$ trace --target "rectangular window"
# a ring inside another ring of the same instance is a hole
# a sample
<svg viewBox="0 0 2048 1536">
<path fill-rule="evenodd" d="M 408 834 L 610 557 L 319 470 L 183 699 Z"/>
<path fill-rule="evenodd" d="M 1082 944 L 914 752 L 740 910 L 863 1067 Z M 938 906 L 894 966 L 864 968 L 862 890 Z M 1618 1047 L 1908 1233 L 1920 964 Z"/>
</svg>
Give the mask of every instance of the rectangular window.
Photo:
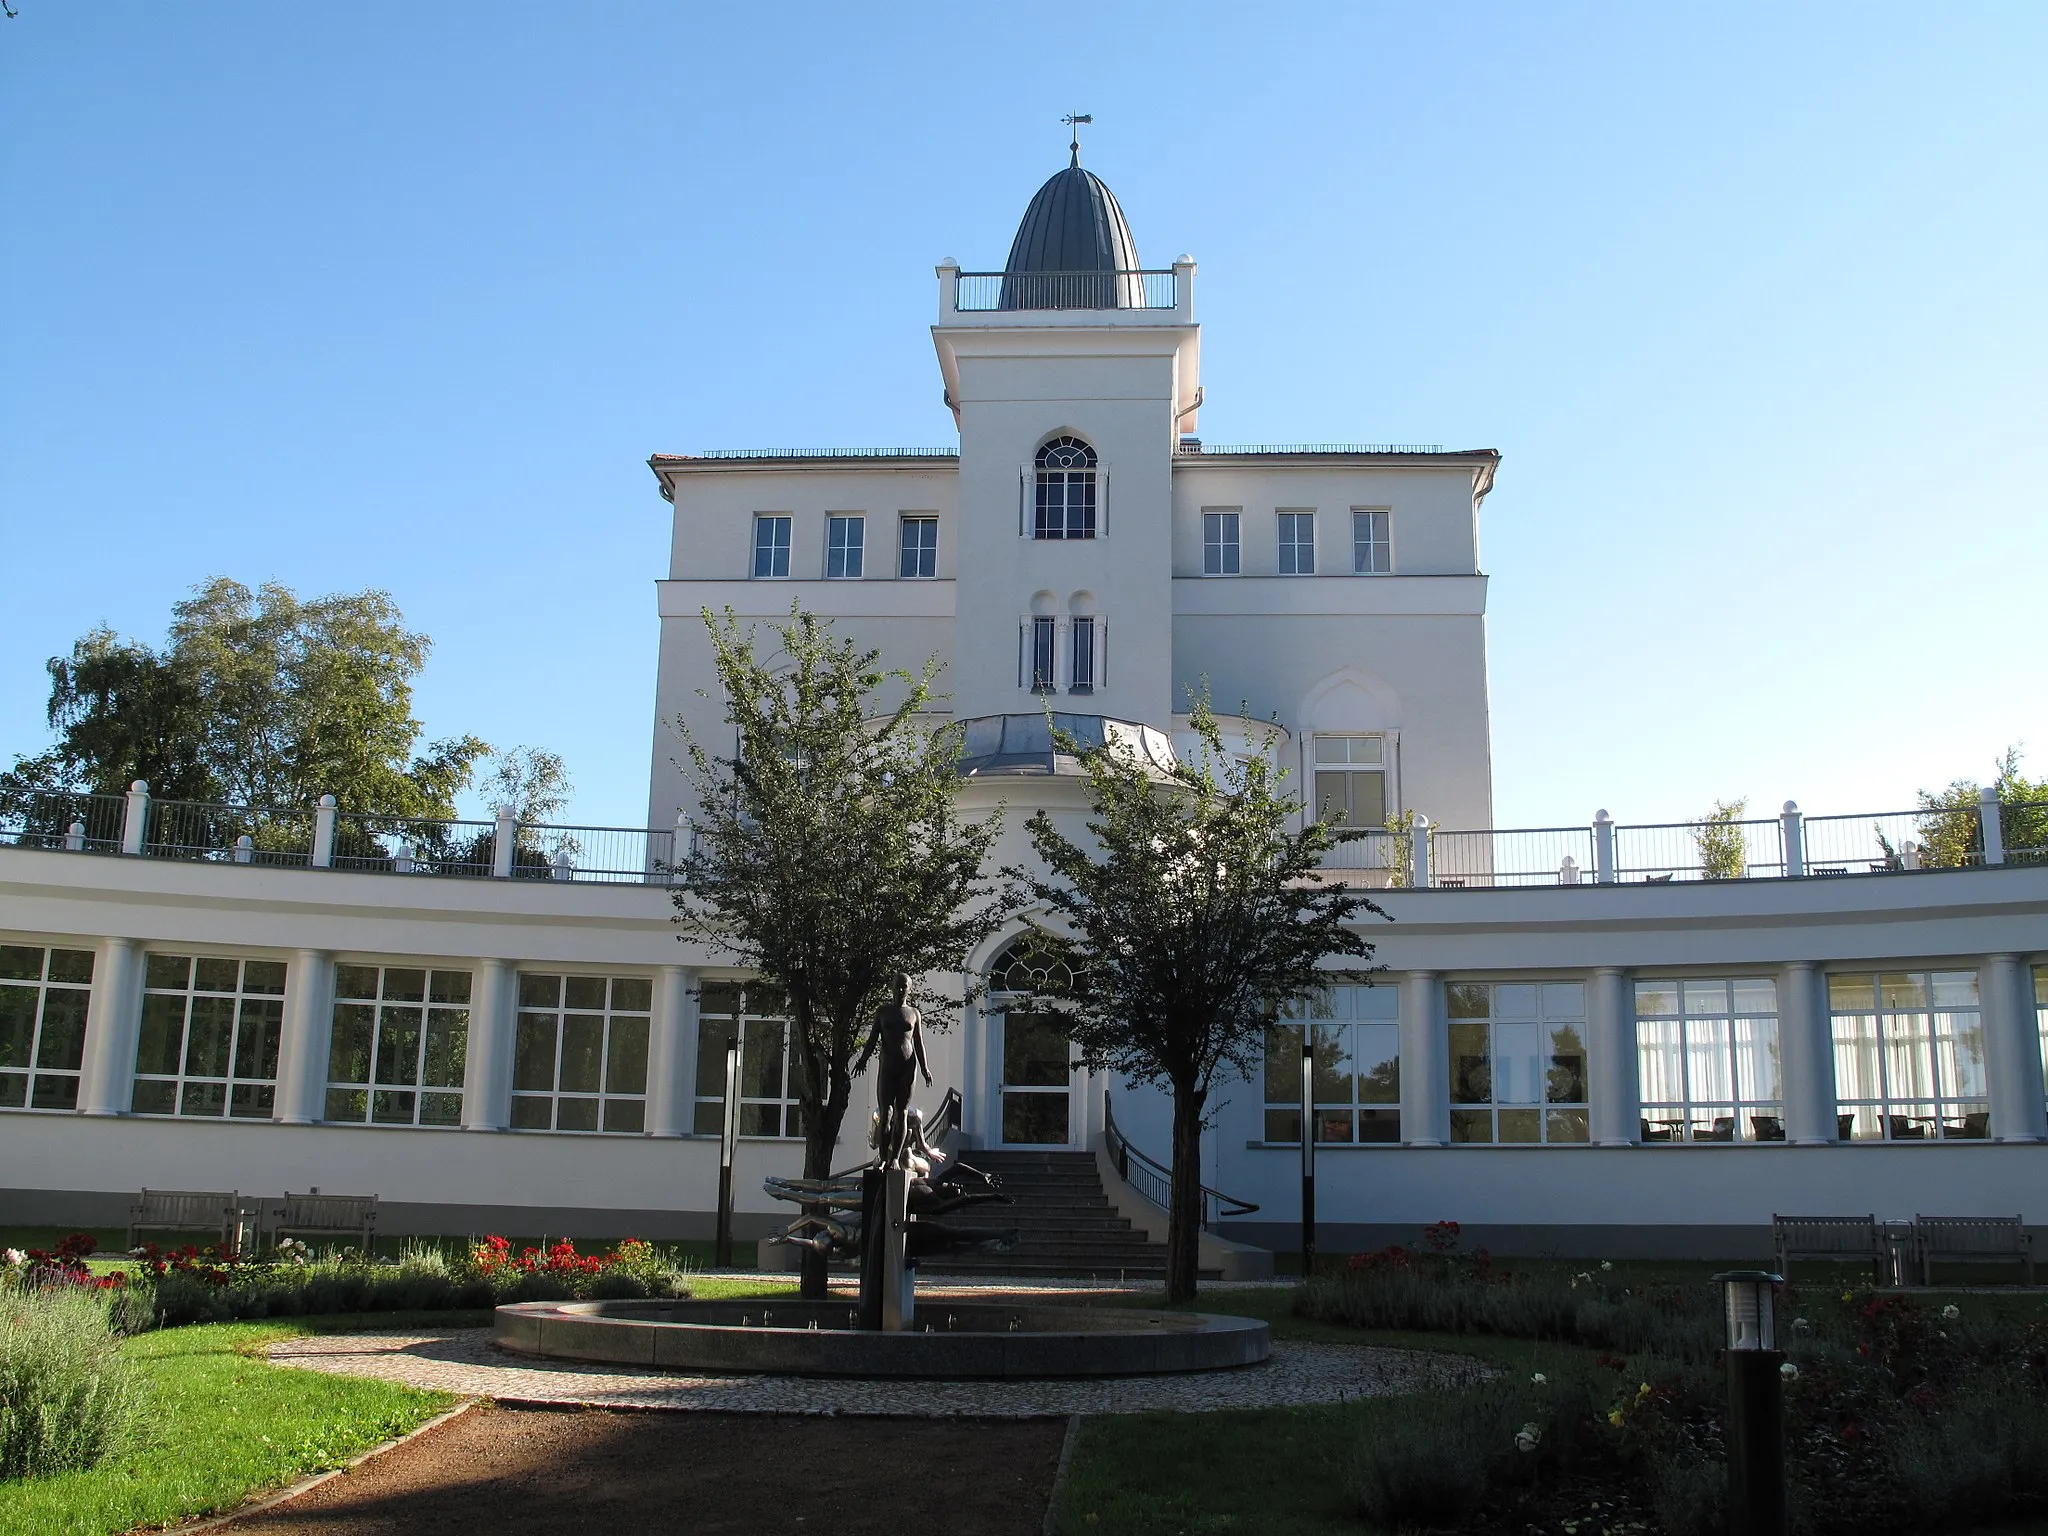
<svg viewBox="0 0 2048 1536">
<path fill-rule="evenodd" d="M 1350 827 L 1381 828 L 1389 817 L 1386 787 L 1385 738 L 1377 735 L 1319 735 L 1315 738 L 1313 786 L 1318 817 Z"/>
<path fill-rule="evenodd" d="M 899 577 L 909 579 L 923 579 L 936 577 L 938 523 L 935 517 L 905 515 L 901 520 L 900 535 Z"/>
<path fill-rule="evenodd" d="M 1354 572 L 1361 574 L 1385 574 L 1391 572 L 1391 548 L 1390 513 L 1383 510 L 1357 510 L 1352 511 Z"/>
<path fill-rule="evenodd" d="M 1699 980 L 1641 980 L 1635 986 L 1642 1139 L 1647 1144 L 1784 1142 L 1776 985 L 1770 978 Z"/>
<path fill-rule="evenodd" d="M 698 1135 L 722 1134 L 726 1054 L 736 1039 L 739 1044 L 740 1136 L 800 1139 L 803 1133 L 787 1046 L 787 1027 L 779 997 L 759 983 L 706 982 L 701 993 L 693 1128 Z"/>
<path fill-rule="evenodd" d="M 93 951 L 0 944 L 0 1108 L 66 1110 L 76 1109 L 87 1013 L 95 959 Z"/>
<path fill-rule="evenodd" d="M 1049 616 L 1036 616 L 1030 622 L 1030 689 L 1035 692 L 1050 692 L 1055 690 L 1055 668 L 1056 620 Z"/>
<path fill-rule="evenodd" d="M 1587 1078 L 1583 984 L 1572 982 L 1495 984 L 1456 981 L 1447 986 L 1450 1062 L 1451 1133 L 1452 1143 L 1585 1143 L 1588 1139 Z"/>
<path fill-rule="evenodd" d="M 865 517 L 856 515 L 832 515 L 827 517 L 827 540 L 826 579 L 860 579 L 863 574 Z"/>
<path fill-rule="evenodd" d="M 1078 616 L 1071 620 L 1070 629 L 1071 655 L 1071 676 L 1070 693 L 1087 694 L 1094 692 L 1096 678 L 1096 627 L 1094 617 Z"/>
<path fill-rule="evenodd" d="M 1240 514 L 1234 511 L 1212 512 L 1204 511 L 1203 516 L 1203 575 L 1208 576 L 1233 576 L 1240 573 Z"/>
<path fill-rule="evenodd" d="M 1316 571 L 1315 552 L 1314 513 L 1310 511 L 1281 511 L 1278 515 L 1279 540 L 1278 553 L 1279 561 L 1278 570 L 1281 575 L 1312 575 Z"/>
<path fill-rule="evenodd" d="M 150 954 L 145 960 L 145 991 L 131 1107 L 138 1114 L 267 1119 L 272 1115 L 286 976 L 284 962 Z"/>
<path fill-rule="evenodd" d="M 645 1129 L 645 1103 L 652 986 L 649 978 L 531 974 L 521 972 L 513 1073 L 512 1128 L 521 1129 L 639 1134 Z"/>
<path fill-rule="evenodd" d="M 2038 967 L 2033 972 L 2035 1008 L 2043 1064 L 2044 1080 L 2048 1080 L 2048 967 Z"/>
<path fill-rule="evenodd" d="M 1282 1019 L 1267 1028 L 1264 1067 L 1264 1141 L 1300 1144 L 1302 1122 L 1301 1065 L 1305 1029 L 1311 1031 L 1313 1118 L 1317 1143 L 1392 1143 L 1400 1141 L 1400 1087 L 1398 993 L 1393 987 L 1334 986 L 1301 1017 Z"/>
<path fill-rule="evenodd" d="M 471 990 L 470 972 L 340 963 L 336 975 L 324 1120 L 336 1123 L 453 1127 L 461 1125 Z"/>
<path fill-rule="evenodd" d="M 791 518 L 786 515 L 757 515 L 755 521 L 753 572 L 755 578 L 788 578 L 791 541 Z"/>
<path fill-rule="evenodd" d="M 1837 1091 L 1837 1135 L 1843 1140 L 1922 1142 L 1939 1139 L 1986 1139 L 1989 1125 L 1984 1042 L 1977 973 L 1969 971 L 1829 975 L 1828 981 Z"/>
</svg>

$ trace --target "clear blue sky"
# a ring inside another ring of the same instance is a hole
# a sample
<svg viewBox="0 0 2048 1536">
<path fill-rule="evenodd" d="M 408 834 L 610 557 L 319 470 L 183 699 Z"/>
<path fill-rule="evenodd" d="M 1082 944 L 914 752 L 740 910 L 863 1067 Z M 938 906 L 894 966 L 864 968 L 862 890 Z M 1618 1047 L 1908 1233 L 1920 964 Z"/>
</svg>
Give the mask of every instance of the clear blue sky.
<svg viewBox="0 0 2048 1536">
<path fill-rule="evenodd" d="M 1210 441 L 1422 441 L 1505 452 L 1485 517 L 1498 823 L 1679 819 L 1735 794 L 1822 811 L 1892 808 L 2022 742 L 2048 773 L 2041 447 L 2048 416 L 2047 6 L 2001 5 L 902 7 L 481 3 L 307 5 L 19 0 L 0 30 L 0 755 L 42 746 L 43 661 L 95 622 L 158 641 L 175 598 L 214 572 L 316 592 L 383 586 L 436 645 L 416 701 L 429 730 L 562 750 L 586 821 L 638 824 L 644 812 L 665 511 L 643 462 L 650 451 L 951 443 L 928 333 L 938 257 L 998 265 L 1027 197 L 1064 159 L 1063 110 L 1093 111 L 1084 157 L 1119 193 L 1147 261 L 1198 256 Z"/>
</svg>

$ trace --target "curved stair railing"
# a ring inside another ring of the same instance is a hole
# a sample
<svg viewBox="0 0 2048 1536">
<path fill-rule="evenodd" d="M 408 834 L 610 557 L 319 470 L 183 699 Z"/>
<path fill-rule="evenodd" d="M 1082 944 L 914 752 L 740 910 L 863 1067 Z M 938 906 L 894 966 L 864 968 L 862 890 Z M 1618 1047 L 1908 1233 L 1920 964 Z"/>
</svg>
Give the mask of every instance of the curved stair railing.
<svg viewBox="0 0 2048 1536">
<path fill-rule="evenodd" d="M 1110 1095 L 1105 1094 L 1105 1140 L 1121 1178 L 1144 1198 L 1164 1211 L 1170 1211 L 1172 1179 L 1171 1170 L 1147 1155 L 1130 1142 L 1115 1121 Z M 1204 1185 L 1201 1189 L 1202 1227 L 1206 1230 L 1219 1219 L 1243 1216 L 1258 1211 L 1260 1206 Z"/>
</svg>

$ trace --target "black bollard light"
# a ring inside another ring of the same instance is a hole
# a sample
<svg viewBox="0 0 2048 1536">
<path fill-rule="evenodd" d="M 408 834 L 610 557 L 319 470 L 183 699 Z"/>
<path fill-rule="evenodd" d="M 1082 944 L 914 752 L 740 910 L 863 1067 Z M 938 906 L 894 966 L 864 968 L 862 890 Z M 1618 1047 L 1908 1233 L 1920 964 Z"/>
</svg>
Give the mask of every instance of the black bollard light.
<svg viewBox="0 0 2048 1536">
<path fill-rule="evenodd" d="M 1301 1190 L 1301 1262 L 1304 1281 L 1314 1274 L 1316 1253 L 1315 1168 L 1316 1132 L 1314 1105 L 1313 1026 L 1305 1021 L 1302 1025 L 1301 1088 L 1302 1113 L 1301 1118 L 1302 1181 Z"/>
<path fill-rule="evenodd" d="M 714 1263 L 719 1269 L 733 1266 L 733 1176 L 740 1111 L 739 1042 L 736 1034 L 726 1051 L 725 1072 L 725 1087 L 720 1149 L 720 1169 L 717 1202 Z"/>
<path fill-rule="evenodd" d="M 1723 1287 L 1729 1408 L 1727 1424 L 1728 1486 L 1728 1530 L 1731 1536 L 1784 1536 L 1786 1525 L 1784 1422 L 1781 1367 L 1785 1358 L 1775 1344 L 1774 1287 L 1782 1283 L 1780 1275 L 1758 1270 L 1726 1272 L 1713 1277 Z"/>
</svg>

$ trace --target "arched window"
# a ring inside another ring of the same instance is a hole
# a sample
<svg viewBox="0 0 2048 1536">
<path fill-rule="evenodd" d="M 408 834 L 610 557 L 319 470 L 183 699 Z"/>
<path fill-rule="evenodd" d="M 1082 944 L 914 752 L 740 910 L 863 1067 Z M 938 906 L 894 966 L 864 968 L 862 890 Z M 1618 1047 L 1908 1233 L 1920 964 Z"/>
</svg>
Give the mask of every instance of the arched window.
<svg viewBox="0 0 2048 1536">
<path fill-rule="evenodd" d="M 1096 535 L 1097 505 L 1097 455 L 1091 446 L 1081 439 L 1063 435 L 1049 440 L 1036 454 L 1035 539 L 1093 539 Z"/>
<path fill-rule="evenodd" d="M 1076 990 L 1077 977 L 1067 964 L 1052 952 L 1033 934 L 1027 933 L 1012 941 L 998 956 L 990 968 L 990 990 L 999 993 L 1020 993 L 1059 994 Z"/>
</svg>

